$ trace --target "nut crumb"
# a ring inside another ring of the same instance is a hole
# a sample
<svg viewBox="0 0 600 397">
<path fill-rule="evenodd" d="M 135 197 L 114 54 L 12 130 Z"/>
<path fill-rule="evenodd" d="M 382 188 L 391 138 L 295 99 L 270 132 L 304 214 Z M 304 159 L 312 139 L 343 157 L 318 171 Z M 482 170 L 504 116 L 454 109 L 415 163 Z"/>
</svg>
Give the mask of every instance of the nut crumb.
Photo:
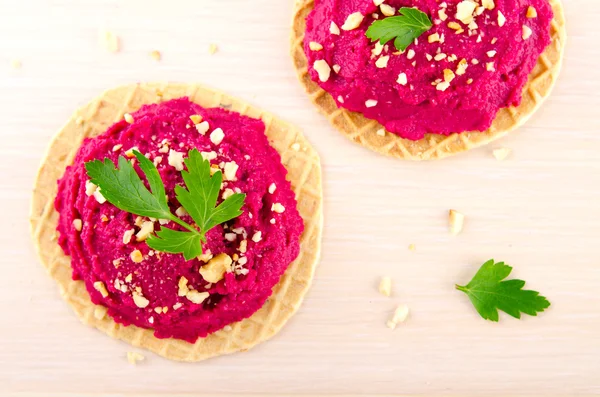
<svg viewBox="0 0 600 397">
<path fill-rule="evenodd" d="M 128 362 L 133 365 L 135 365 L 138 363 L 137 362 L 145 360 L 145 355 L 144 357 L 141 353 L 135 352 L 127 352 L 126 354 Z"/>
<path fill-rule="evenodd" d="M 108 292 L 105 285 L 102 281 L 97 281 L 93 283 L 93 287 L 101 294 L 103 298 L 106 298 L 108 296 Z"/>
<path fill-rule="evenodd" d="M 135 292 L 132 293 L 133 300 L 136 306 L 140 308 L 144 308 L 148 306 L 149 302 L 149 300 L 144 297 L 141 293 Z"/>
<path fill-rule="evenodd" d="M 359 27 L 362 22 L 364 18 L 364 14 L 363 16 L 360 12 L 355 12 L 351 14 L 350 14 L 345 21 L 342 27 L 342 30 L 348 31 L 353 30 Z"/>
<path fill-rule="evenodd" d="M 282 204 L 278 203 L 273 203 L 275 204 L 272 204 L 271 210 L 276 213 L 281 213 L 285 212 L 285 208 Z"/>
<path fill-rule="evenodd" d="M 323 46 L 319 43 L 311 41 L 309 44 L 309 46 L 310 50 L 315 51 L 321 51 L 323 48 Z"/>
<path fill-rule="evenodd" d="M 376 132 L 376 134 L 379 136 L 383 136 L 381 137 L 385 136 L 385 129 L 381 128 L 382 129 L 378 129 Z"/>
<path fill-rule="evenodd" d="M 210 135 L 210 139 L 213 144 L 218 145 L 222 142 L 225 136 L 225 135 L 222 129 L 220 128 L 216 128 Z"/>
<path fill-rule="evenodd" d="M 150 52 L 150 57 L 156 61 L 160 61 L 162 57 L 161 53 L 158 50 L 154 50 Z"/>
<path fill-rule="evenodd" d="M 186 298 L 191 301 L 191 302 L 196 304 L 200 304 L 209 297 L 209 293 L 207 292 L 200 292 L 195 290 L 191 290 L 186 294 Z"/>
<path fill-rule="evenodd" d="M 339 27 L 332 21 L 330 25 L 330 33 L 336 35 L 340 35 L 341 32 L 340 31 Z"/>
<path fill-rule="evenodd" d="M 132 251 L 132 252 L 130 255 L 130 259 L 135 263 L 141 263 L 143 260 L 143 256 L 141 252 L 142 251 L 135 249 L 137 250 Z"/>
<path fill-rule="evenodd" d="M 120 40 L 118 36 L 113 33 L 109 31 L 100 31 L 99 37 L 100 45 L 110 52 L 115 53 L 120 51 Z"/>
<path fill-rule="evenodd" d="M 416 249 L 416 245 L 412 243 L 410 245 L 409 243 L 408 249 L 411 251 L 415 251 Z"/>
<path fill-rule="evenodd" d="M 209 46 L 209 47 L 208 51 L 210 55 L 214 55 L 217 51 L 218 53 L 218 46 L 216 44 L 212 43 Z"/>
<path fill-rule="evenodd" d="M 462 230 L 463 229 L 464 221 L 465 216 L 461 213 L 455 210 L 451 209 L 449 212 L 449 223 L 450 233 L 455 236 L 459 234 Z"/>
<path fill-rule="evenodd" d="M 383 295 L 387 297 L 391 297 L 392 282 L 391 278 L 389 276 L 385 276 L 381 278 L 378 290 Z"/>
<path fill-rule="evenodd" d="M 80 232 L 82 229 L 82 220 L 77 218 L 78 219 L 74 219 L 72 223 L 76 231 Z"/>
<path fill-rule="evenodd" d="M 94 317 L 99 320 L 101 320 L 106 317 L 107 312 L 107 308 L 103 306 L 99 305 L 96 305 L 94 309 Z"/>
<path fill-rule="evenodd" d="M 493 156 L 497 159 L 495 160 L 501 161 L 505 160 L 511 153 L 512 152 L 511 149 L 507 148 L 499 148 L 493 150 Z"/>
<path fill-rule="evenodd" d="M 319 79 L 321 82 L 325 82 L 329 80 L 331 72 L 331 69 L 327 61 L 323 60 L 318 60 L 314 62 L 313 67 L 315 71 L 317 71 Z"/>
<path fill-rule="evenodd" d="M 16 59 L 12 59 L 10 62 L 11 68 L 17 70 L 22 68 L 22 62 L 20 60 Z"/>
<path fill-rule="evenodd" d="M 199 268 L 199 272 L 204 279 L 208 282 L 212 283 L 216 283 L 220 281 L 224 278 L 225 273 L 231 272 L 231 266 L 233 262 L 231 257 L 228 254 L 222 253 L 213 258 L 207 263 Z"/>
<path fill-rule="evenodd" d="M 386 324 L 389 328 L 394 329 L 396 328 L 398 324 L 403 323 L 407 318 L 409 314 L 409 309 L 406 305 L 402 304 L 397 306 L 392 317 Z"/>
<path fill-rule="evenodd" d="M 530 19 L 535 18 L 537 18 L 537 11 L 533 6 L 529 6 L 527 10 L 526 17 Z"/>
</svg>

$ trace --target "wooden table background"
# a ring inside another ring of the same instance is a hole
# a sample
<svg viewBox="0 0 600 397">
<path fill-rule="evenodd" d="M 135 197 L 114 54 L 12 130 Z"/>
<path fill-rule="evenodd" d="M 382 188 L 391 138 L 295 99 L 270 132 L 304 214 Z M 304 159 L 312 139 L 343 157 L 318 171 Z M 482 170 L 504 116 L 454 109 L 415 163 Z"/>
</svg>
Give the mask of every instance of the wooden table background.
<svg viewBox="0 0 600 397">
<path fill-rule="evenodd" d="M 0 197 L 2 220 L 0 235 L 0 305 L 0 395 L 78 396 L 87 395 L 183 395 L 249 393 L 280 395 L 326 393 L 460 395 L 551 395 L 600 394 L 600 94 L 600 3 L 596 0 L 565 0 L 569 39 L 563 72 L 553 95 L 525 127 L 493 145 L 440 162 L 410 163 L 381 157 L 347 141 L 316 112 L 297 81 L 288 54 L 292 1 L 256 0 L 184 1 L 120 0 L 0 0 Z M 326 209 L 322 260 L 310 292 L 299 313 L 277 337 L 251 351 L 196 364 L 174 363 L 148 353 L 146 361 L 133 368 L 124 357 L 132 348 L 80 324 L 38 262 L 31 243 L 27 220 L 34 174 L 50 138 L 75 109 L 106 88 L 124 83 L 155 80 L 196 81 L 207 83 L 264 108 L 301 127 L 323 157 Z M 465 283 L 483 261 L 494 258 L 514 265 L 514 276 L 528 281 L 527 286 L 542 291 L 552 302 L 551 309 L 539 317 L 519 321 L 503 316 L 498 324 L 480 320 L 465 296 L 454 290 L 454 283 Z M 397 303 L 406 303 L 412 310 L 409 320 L 393 332 L 384 325 Z M 97 35 L 102 28 L 118 34 L 122 41 L 122 52 L 113 55 L 98 45 Z M 456 238 L 448 234 L 446 213 L 452 207 L 467 215 L 464 232 Z M 380 275 L 392 275 L 395 296 L 385 299 L 375 290 Z M 490 153 L 496 147 L 513 148 L 513 155 L 505 162 L 497 162 Z M 148 54 L 155 49 L 163 53 L 163 61 L 155 62 Z M 207 52 L 210 42 L 219 45 L 219 52 L 212 56 Z M 22 60 L 22 69 L 11 69 L 10 59 Z M 415 253 L 406 247 L 416 243 Z"/>
</svg>

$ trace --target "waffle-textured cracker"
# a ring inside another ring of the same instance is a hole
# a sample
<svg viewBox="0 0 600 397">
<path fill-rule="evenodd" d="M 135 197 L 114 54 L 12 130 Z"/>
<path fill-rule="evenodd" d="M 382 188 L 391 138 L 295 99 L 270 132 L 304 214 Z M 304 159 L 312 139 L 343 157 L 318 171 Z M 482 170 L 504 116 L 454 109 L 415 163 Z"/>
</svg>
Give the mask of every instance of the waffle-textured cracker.
<svg viewBox="0 0 600 397">
<path fill-rule="evenodd" d="M 352 141 L 385 155 L 410 160 L 424 160 L 441 159 L 486 144 L 503 136 L 525 123 L 550 93 L 560 71 L 566 39 L 565 20 L 561 0 L 549 0 L 554 13 L 554 18 L 551 23 L 551 43 L 540 56 L 524 88 L 522 101 L 519 107 L 501 108 L 490 128 L 482 132 L 467 132 L 446 136 L 435 134 L 426 134 L 423 139 L 415 141 L 405 139 L 387 131 L 383 137 L 375 133 L 384 127 L 375 120 L 365 118 L 362 114 L 338 108 L 333 98 L 309 77 L 307 59 L 302 46 L 306 29 L 306 18 L 314 6 L 314 0 L 297 0 L 292 27 L 291 52 L 298 77 L 312 101 L 334 126 Z"/>
<path fill-rule="evenodd" d="M 167 358 L 182 361 L 198 361 L 215 356 L 249 349 L 276 334 L 299 307 L 310 285 L 320 254 L 322 227 L 322 191 L 320 158 L 309 143 L 295 127 L 241 101 L 214 90 L 196 84 L 149 83 L 124 86 L 109 90 L 76 112 L 54 138 L 41 165 L 34 190 L 30 219 L 33 237 L 42 262 L 52 277 L 58 282 L 62 296 L 73 308 L 83 323 L 93 326 L 114 338 L 123 340 L 135 346 L 147 349 Z M 70 260 L 56 242 L 56 230 L 58 215 L 53 205 L 57 190 L 57 182 L 73 159 L 84 138 L 98 136 L 115 122 L 122 119 L 124 114 L 135 111 L 143 105 L 187 96 L 194 102 L 204 107 L 224 107 L 255 118 L 260 118 L 265 122 L 267 135 L 272 145 L 281 155 L 298 202 L 298 209 L 305 223 L 305 230 L 301 238 L 301 251 L 299 256 L 288 268 L 264 306 L 249 318 L 231 325 L 231 331 L 220 330 L 192 344 L 178 339 L 157 339 L 152 330 L 118 324 L 107 315 L 105 307 L 93 304 L 82 281 L 73 281 Z M 295 143 L 299 143 L 301 149 L 297 151 L 290 148 Z"/>
</svg>

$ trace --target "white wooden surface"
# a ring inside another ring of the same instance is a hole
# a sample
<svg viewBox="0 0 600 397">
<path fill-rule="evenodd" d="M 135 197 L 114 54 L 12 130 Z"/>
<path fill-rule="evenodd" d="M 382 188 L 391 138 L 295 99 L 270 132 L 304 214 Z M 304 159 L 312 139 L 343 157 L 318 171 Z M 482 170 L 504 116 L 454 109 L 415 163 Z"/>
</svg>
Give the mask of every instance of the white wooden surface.
<svg viewBox="0 0 600 397">
<path fill-rule="evenodd" d="M 380 157 L 347 141 L 316 113 L 297 81 L 287 52 L 292 0 L 151 1 L 145 0 L 0 0 L 0 199 L 2 218 L 0 237 L 0 395 L 114 395 L 143 395 L 256 393 L 264 395 L 331 393 L 458 395 L 549 395 L 600 394 L 600 76 L 597 69 L 600 61 L 600 3 L 596 0 L 565 0 L 569 39 L 563 74 L 551 98 L 524 128 L 494 145 L 441 162 L 410 163 Z M 30 241 L 27 218 L 33 178 L 48 140 L 74 110 L 107 87 L 140 80 L 201 81 L 245 99 L 299 125 L 321 153 L 324 167 L 326 220 L 323 255 L 313 287 L 300 312 L 276 338 L 250 352 L 194 364 L 173 363 L 149 354 L 143 364 L 132 368 L 123 357 L 131 348 L 80 324 L 38 262 Z M 481 263 L 491 257 L 514 264 L 514 274 L 549 297 L 553 305 L 543 316 L 519 321 L 504 317 L 498 325 L 480 320 L 465 296 L 453 289 L 454 283 L 466 282 Z M 384 327 L 385 322 L 397 302 L 407 303 L 413 311 L 409 320 L 394 332 Z M 454 238 L 447 233 L 446 211 L 455 207 L 468 217 L 463 235 Z M 97 45 L 98 30 L 106 28 L 122 38 L 122 53 L 110 54 Z M 395 293 L 392 299 L 379 296 L 375 288 L 381 275 L 393 276 Z M 493 147 L 511 147 L 515 154 L 503 163 L 490 156 Z M 162 62 L 153 61 L 147 54 L 155 48 L 163 53 Z M 21 70 L 11 70 L 10 59 L 21 59 Z M 218 44 L 219 52 L 211 57 L 207 50 L 210 43 Z M 410 243 L 416 244 L 416 253 L 406 249 Z"/>
</svg>

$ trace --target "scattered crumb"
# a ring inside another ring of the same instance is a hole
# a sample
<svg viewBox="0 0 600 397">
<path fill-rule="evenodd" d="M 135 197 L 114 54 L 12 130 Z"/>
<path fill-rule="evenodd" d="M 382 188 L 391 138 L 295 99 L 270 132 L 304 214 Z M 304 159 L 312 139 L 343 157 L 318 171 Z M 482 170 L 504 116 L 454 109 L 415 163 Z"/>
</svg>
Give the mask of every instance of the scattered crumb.
<svg viewBox="0 0 600 397">
<path fill-rule="evenodd" d="M 211 43 L 208 50 L 210 55 L 214 55 L 218 50 L 218 46 L 216 44 L 212 43 Z"/>
<path fill-rule="evenodd" d="M 408 249 L 411 251 L 415 251 L 416 249 L 416 245 L 414 244 L 409 244 Z"/>
<path fill-rule="evenodd" d="M 379 136 L 383 136 L 381 137 L 385 136 L 385 129 L 381 128 L 383 129 L 378 129 L 376 132 L 376 134 Z"/>
<path fill-rule="evenodd" d="M 455 210 L 450 209 L 449 214 L 449 225 L 450 233 L 453 235 L 457 235 L 462 231 L 464 223 L 464 218 L 465 218 L 463 214 Z"/>
<path fill-rule="evenodd" d="M 145 355 L 144 357 L 141 353 L 135 352 L 127 352 L 126 355 L 127 355 L 127 359 L 130 364 L 135 365 L 137 364 L 137 362 L 145 360 Z"/>
<path fill-rule="evenodd" d="M 498 161 L 502 161 L 504 160 L 511 154 L 512 150 L 508 148 L 499 148 L 493 150 L 493 155 Z"/>
<path fill-rule="evenodd" d="M 124 120 L 128 123 L 130 124 L 134 123 L 134 119 L 132 115 L 128 113 L 125 113 L 124 116 Z"/>
<path fill-rule="evenodd" d="M 391 329 L 395 329 L 396 328 L 398 324 L 402 323 L 405 321 L 409 314 L 409 309 L 406 305 L 402 304 L 397 306 L 391 319 L 387 321 L 386 325 Z"/>
<path fill-rule="evenodd" d="M 22 62 L 20 60 L 16 59 L 12 59 L 10 62 L 11 67 L 16 70 L 21 69 L 22 67 Z"/>
<path fill-rule="evenodd" d="M 383 295 L 390 298 L 391 294 L 392 282 L 391 277 L 387 276 L 383 276 L 381 279 L 378 290 Z"/>
<path fill-rule="evenodd" d="M 120 51 L 120 40 L 118 36 L 113 33 L 109 31 L 100 31 L 99 37 L 100 45 L 110 52 L 115 53 Z"/>
<path fill-rule="evenodd" d="M 150 52 L 150 57 L 155 60 L 158 61 L 160 61 L 162 57 L 161 53 L 157 50 L 154 50 Z"/>
</svg>

